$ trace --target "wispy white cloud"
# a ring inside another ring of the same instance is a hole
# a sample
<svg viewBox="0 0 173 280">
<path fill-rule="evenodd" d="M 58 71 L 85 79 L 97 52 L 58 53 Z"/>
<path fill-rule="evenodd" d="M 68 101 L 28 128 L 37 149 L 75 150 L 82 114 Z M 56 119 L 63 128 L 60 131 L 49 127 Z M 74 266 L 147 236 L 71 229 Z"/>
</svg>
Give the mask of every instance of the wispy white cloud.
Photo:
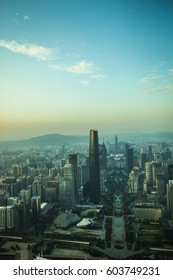
<svg viewBox="0 0 173 280">
<path fill-rule="evenodd" d="M 88 86 L 90 83 L 90 81 L 86 80 L 82 80 L 81 82 L 80 80 L 80 84 L 85 85 L 83 86 Z"/>
<path fill-rule="evenodd" d="M 17 11 L 15 14 L 15 19 L 14 20 L 17 25 L 19 25 L 24 24 L 22 23 L 30 20 L 30 17 L 27 15 L 20 15 Z"/>
<path fill-rule="evenodd" d="M 163 65 L 163 63 L 158 66 L 159 67 L 154 67 L 150 74 L 149 74 L 140 80 L 141 84 L 144 84 L 145 86 L 145 93 L 150 94 L 173 94 L 173 68 L 167 69 L 165 69 L 165 62 Z"/>
<path fill-rule="evenodd" d="M 84 61 L 80 61 L 80 62 L 71 66 L 67 67 L 67 72 L 69 72 L 79 74 L 89 74 L 94 72 L 95 71 L 95 67 L 93 63 L 91 62 Z"/>
<path fill-rule="evenodd" d="M 141 79 L 140 82 L 143 84 L 147 84 L 151 83 L 159 78 L 157 74 L 154 72 L 151 73 Z"/>
<path fill-rule="evenodd" d="M 52 64 L 47 66 L 49 67 L 49 68 L 54 71 L 65 71 L 66 66 L 61 64 L 62 65 L 56 64 Z"/>
<path fill-rule="evenodd" d="M 173 75 L 173 68 L 171 68 L 169 69 L 168 70 L 169 75 Z"/>
<path fill-rule="evenodd" d="M 29 21 L 30 19 L 30 17 L 26 15 L 24 15 L 23 18 L 24 21 Z"/>
<path fill-rule="evenodd" d="M 94 79 L 105 79 L 106 77 L 106 75 L 102 74 L 94 74 L 96 75 L 91 75 L 91 78 Z"/>
<path fill-rule="evenodd" d="M 159 72 L 160 74 L 160 67 L 163 65 L 159 64 L 161 65 L 156 66 L 155 65 L 152 69 L 147 75 L 140 79 L 140 83 L 143 84 L 151 84 L 160 78 Z"/>
<path fill-rule="evenodd" d="M 94 73 L 96 68 L 93 62 L 88 62 L 83 60 L 78 63 L 68 66 L 64 64 L 58 65 L 60 64 L 57 64 L 49 65 L 49 68 L 55 71 L 61 71 L 68 72 L 76 74 L 90 74 Z"/>
<path fill-rule="evenodd" d="M 54 52 L 55 51 L 51 48 L 45 48 L 45 47 L 34 44 L 24 43 L 26 44 L 20 44 L 15 41 L 0 40 L 0 46 L 5 48 L 15 53 L 23 54 L 24 55 L 35 58 L 38 60 L 49 60 L 52 56 Z"/>
<path fill-rule="evenodd" d="M 169 85 L 157 87 L 153 88 L 149 90 L 148 89 L 148 94 L 173 94 L 173 85 L 169 84 Z"/>
<path fill-rule="evenodd" d="M 15 19 L 15 23 L 18 25 L 20 25 L 20 23 L 18 19 Z"/>
</svg>

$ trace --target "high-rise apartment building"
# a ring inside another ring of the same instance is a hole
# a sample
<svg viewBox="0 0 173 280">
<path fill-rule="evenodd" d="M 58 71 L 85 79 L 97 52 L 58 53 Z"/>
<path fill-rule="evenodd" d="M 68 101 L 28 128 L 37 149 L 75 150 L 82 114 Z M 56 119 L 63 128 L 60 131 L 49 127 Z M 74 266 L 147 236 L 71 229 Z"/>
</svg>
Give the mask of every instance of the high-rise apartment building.
<svg viewBox="0 0 173 280">
<path fill-rule="evenodd" d="M 7 215 L 7 228 L 10 229 L 14 228 L 14 224 L 15 210 L 15 206 L 8 206 L 6 207 Z"/>
<path fill-rule="evenodd" d="M 99 154 L 98 133 L 98 131 L 92 129 L 91 131 L 90 129 L 90 134 L 89 153 L 89 195 L 90 201 L 95 204 L 100 202 L 101 195 L 100 188 L 100 173 Z"/>
</svg>

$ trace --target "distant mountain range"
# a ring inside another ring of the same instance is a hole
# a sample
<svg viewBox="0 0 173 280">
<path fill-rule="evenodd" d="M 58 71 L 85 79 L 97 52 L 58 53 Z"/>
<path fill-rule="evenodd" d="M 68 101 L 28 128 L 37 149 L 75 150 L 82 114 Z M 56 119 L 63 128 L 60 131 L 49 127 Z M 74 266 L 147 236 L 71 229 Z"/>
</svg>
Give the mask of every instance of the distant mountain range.
<svg viewBox="0 0 173 280">
<path fill-rule="evenodd" d="M 58 134 L 47 134 L 49 135 L 45 135 L 37 137 L 32 138 L 28 140 L 29 142 L 30 143 L 36 145 L 68 145 L 73 144 L 84 143 L 88 142 L 89 137 L 87 136 L 69 136 Z"/>
<path fill-rule="evenodd" d="M 70 136 L 58 134 L 49 134 L 36 137 L 34 137 L 26 140 L 12 141 L 6 141 L 0 142 L 0 146 L 10 147 L 11 146 L 23 147 L 26 146 L 26 147 L 37 146 L 43 147 L 44 146 L 53 146 L 72 145 L 82 143 L 88 144 L 89 146 L 89 136 L 81 136 L 73 135 Z M 141 140 L 141 138 L 144 142 L 153 141 L 173 141 L 173 132 L 159 132 L 155 133 L 136 133 L 122 134 L 118 134 L 119 139 L 123 141 L 128 141 L 128 136 L 129 138 L 130 139 L 134 138 L 136 142 L 138 138 L 139 139 Z M 114 141 L 114 136 L 112 135 L 105 137 L 105 138 Z M 103 136 L 99 136 L 100 139 L 104 139 L 104 138 Z"/>
<path fill-rule="evenodd" d="M 1 145 L 4 146 L 45 146 L 55 146 L 70 145 L 82 143 L 88 143 L 89 139 L 89 137 L 87 136 L 69 136 L 58 134 L 47 134 L 49 135 L 44 135 L 28 139 L 27 140 L 11 141 L 0 142 Z"/>
</svg>

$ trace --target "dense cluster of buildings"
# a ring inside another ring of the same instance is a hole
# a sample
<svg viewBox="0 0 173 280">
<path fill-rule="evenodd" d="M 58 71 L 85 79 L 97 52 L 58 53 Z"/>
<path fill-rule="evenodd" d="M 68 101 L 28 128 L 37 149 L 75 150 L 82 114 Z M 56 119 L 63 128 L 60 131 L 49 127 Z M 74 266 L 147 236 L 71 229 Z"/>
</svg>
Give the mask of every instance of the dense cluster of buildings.
<svg viewBox="0 0 173 280">
<path fill-rule="evenodd" d="M 127 179 L 127 183 L 123 186 L 123 191 L 135 198 L 134 203 L 130 206 L 136 218 L 146 219 L 158 221 L 164 216 L 169 222 L 173 217 L 173 142 L 132 143 L 130 144 L 125 141 L 118 141 L 117 135 L 113 140 L 99 143 L 98 131 L 91 129 L 89 137 L 89 145 L 81 143 L 75 151 L 70 147 L 50 147 L 44 148 L 34 147 L 23 149 L 2 149 L 0 156 L 0 232 L 20 234 L 27 232 L 51 209 L 50 205 L 54 205 L 62 212 L 75 208 L 77 204 L 82 205 L 86 204 L 98 205 L 103 203 L 102 199 L 107 190 L 107 179 L 116 171 L 122 172 Z"/>
</svg>

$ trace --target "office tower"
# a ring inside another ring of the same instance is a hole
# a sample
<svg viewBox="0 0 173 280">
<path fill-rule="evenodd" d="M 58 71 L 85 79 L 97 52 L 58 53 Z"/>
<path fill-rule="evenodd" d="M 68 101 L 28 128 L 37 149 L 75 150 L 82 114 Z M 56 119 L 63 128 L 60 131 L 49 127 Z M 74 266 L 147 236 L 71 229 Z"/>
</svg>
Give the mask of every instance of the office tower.
<svg viewBox="0 0 173 280">
<path fill-rule="evenodd" d="M 172 155 L 170 150 L 167 148 L 166 147 L 164 154 L 164 160 L 168 160 L 167 161 L 172 159 Z"/>
<path fill-rule="evenodd" d="M 103 143 L 103 144 L 98 146 L 100 146 L 100 169 L 107 170 L 107 150 L 105 144 Z"/>
<path fill-rule="evenodd" d="M 56 188 L 52 187 L 46 187 L 44 191 L 44 201 L 47 202 L 57 202 L 57 192 Z"/>
<path fill-rule="evenodd" d="M 72 166 L 73 171 L 74 183 L 75 199 L 79 198 L 78 197 L 78 184 L 77 169 L 77 154 L 69 154 L 69 164 L 73 165 Z"/>
<path fill-rule="evenodd" d="M 156 179 L 157 175 L 161 173 L 161 164 L 157 162 L 153 162 L 152 164 L 153 178 L 153 184 L 156 185 Z"/>
<path fill-rule="evenodd" d="M 60 179 L 59 186 L 59 201 L 60 207 L 62 210 L 71 209 L 74 207 L 75 203 L 74 185 L 73 178 L 69 176 L 67 176 L 65 177 Z"/>
<path fill-rule="evenodd" d="M 87 184 L 85 183 L 89 180 L 88 177 L 88 169 L 86 165 L 82 164 L 81 164 L 78 169 L 79 185 L 82 186 L 85 184 Z"/>
<path fill-rule="evenodd" d="M 53 181 L 49 181 L 47 185 L 47 187 L 45 187 L 44 192 L 44 201 L 47 202 L 56 202 L 58 201 L 59 191 L 59 181 L 55 181 L 55 180 Z"/>
<path fill-rule="evenodd" d="M 168 165 L 168 180 L 173 180 L 173 163 L 169 164 Z"/>
<path fill-rule="evenodd" d="M 156 185 L 157 195 L 159 196 L 163 196 L 161 197 L 165 196 L 165 178 L 163 174 L 157 174 L 156 179 Z"/>
<path fill-rule="evenodd" d="M 30 208 L 29 204 L 27 204 L 19 203 L 15 205 L 15 218 L 14 222 L 15 232 L 27 232 L 30 226 L 30 217 L 31 219 L 30 212 Z"/>
<path fill-rule="evenodd" d="M 145 171 L 145 164 L 147 161 L 147 154 L 143 152 L 141 154 L 141 170 L 144 171 Z"/>
<path fill-rule="evenodd" d="M 133 169 L 133 148 L 131 147 L 128 146 L 130 145 L 126 144 L 125 148 L 126 158 L 126 168 L 128 175 Z"/>
<path fill-rule="evenodd" d="M 98 131 L 94 130 L 90 130 L 90 134 L 89 153 L 89 197 L 91 202 L 94 203 L 99 203 L 100 201 L 101 196 L 100 191 L 100 173 L 99 156 L 99 152 L 98 135 Z"/>
<path fill-rule="evenodd" d="M 33 196 L 31 199 L 31 210 L 32 218 L 35 220 L 39 218 L 40 217 L 41 209 L 41 200 L 40 196 Z"/>
<path fill-rule="evenodd" d="M 1 206 L 0 209 L 0 231 L 5 231 L 6 227 L 6 207 L 5 206 Z"/>
<path fill-rule="evenodd" d="M 74 184 L 73 167 L 71 164 L 66 164 L 63 169 L 63 176 L 64 177 L 60 178 L 59 185 L 59 198 L 60 208 L 64 210 L 68 208 L 73 208 L 75 204 L 75 195 Z"/>
<path fill-rule="evenodd" d="M 73 167 L 72 164 L 65 164 L 64 168 L 63 169 L 63 177 L 67 177 L 72 179 L 74 181 Z"/>
<path fill-rule="evenodd" d="M 153 154 L 152 147 L 153 146 L 149 145 L 148 150 L 148 160 L 149 162 L 153 160 L 154 159 Z"/>
<path fill-rule="evenodd" d="M 173 180 L 169 180 L 167 186 L 167 205 L 168 213 L 171 217 L 172 219 L 173 217 Z"/>
<path fill-rule="evenodd" d="M 146 183 L 150 185 L 152 185 L 153 181 L 153 178 L 152 173 L 153 175 L 152 170 L 152 163 L 150 162 L 146 162 L 145 165 L 145 173 Z"/>
<path fill-rule="evenodd" d="M 118 137 L 119 136 L 115 135 L 115 154 L 118 154 Z"/>
</svg>

